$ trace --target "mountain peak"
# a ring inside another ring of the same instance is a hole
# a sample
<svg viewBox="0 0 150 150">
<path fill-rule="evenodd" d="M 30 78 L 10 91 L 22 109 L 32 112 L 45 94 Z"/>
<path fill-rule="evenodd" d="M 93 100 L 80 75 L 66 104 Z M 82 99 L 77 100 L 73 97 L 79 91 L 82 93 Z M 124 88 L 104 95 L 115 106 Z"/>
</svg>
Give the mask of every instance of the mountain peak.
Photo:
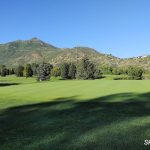
<svg viewBox="0 0 150 150">
<path fill-rule="evenodd" d="M 33 44 L 37 44 L 37 46 L 41 46 L 48 47 L 56 48 L 56 47 L 48 43 L 47 43 L 36 37 L 31 38 L 30 40 L 26 40 L 29 42 Z"/>
<path fill-rule="evenodd" d="M 34 37 L 30 39 L 32 40 L 30 41 L 42 41 L 38 38 L 36 37 Z"/>
</svg>

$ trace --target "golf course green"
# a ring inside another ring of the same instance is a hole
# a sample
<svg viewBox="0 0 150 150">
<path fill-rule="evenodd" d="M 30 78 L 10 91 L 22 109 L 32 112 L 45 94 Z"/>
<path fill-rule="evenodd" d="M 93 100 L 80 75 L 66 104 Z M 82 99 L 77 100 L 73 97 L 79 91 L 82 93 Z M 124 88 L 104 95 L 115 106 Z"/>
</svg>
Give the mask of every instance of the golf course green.
<svg viewBox="0 0 150 150">
<path fill-rule="evenodd" d="M 33 78 L 19 78 L 12 76 L 0 77 L 0 150 L 121 150 L 135 150 L 150 149 L 150 145 L 144 145 L 144 140 L 150 140 L 150 80 L 108 80 L 104 79 L 94 80 L 63 80 L 53 79 L 49 81 L 42 82 L 38 82 Z"/>
</svg>

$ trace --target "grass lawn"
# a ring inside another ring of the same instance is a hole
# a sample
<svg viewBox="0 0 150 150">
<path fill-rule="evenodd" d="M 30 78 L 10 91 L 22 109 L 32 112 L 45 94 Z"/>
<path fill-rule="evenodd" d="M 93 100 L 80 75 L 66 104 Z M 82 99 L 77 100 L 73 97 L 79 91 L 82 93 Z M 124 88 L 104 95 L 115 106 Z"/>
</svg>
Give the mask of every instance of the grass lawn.
<svg viewBox="0 0 150 150">
<path fill-rule="evenodd" d="M 150 149 L 150 146 L 144 146 L 144 140 L 146 139 L 150 140 L 150 80 L 137 81 L 121 80 L 107 80 L 103 79 L 99 80 L 87 81 L 71 80 L 66 81 L 53 79 L 47 82 L 37 83 L 34 78 L 27 79 L 25 78 L 17 78 L 13 76 L 2 78 L 0 76 L 0 150 L 121 150 L 135 150 Z"/>
</svg>

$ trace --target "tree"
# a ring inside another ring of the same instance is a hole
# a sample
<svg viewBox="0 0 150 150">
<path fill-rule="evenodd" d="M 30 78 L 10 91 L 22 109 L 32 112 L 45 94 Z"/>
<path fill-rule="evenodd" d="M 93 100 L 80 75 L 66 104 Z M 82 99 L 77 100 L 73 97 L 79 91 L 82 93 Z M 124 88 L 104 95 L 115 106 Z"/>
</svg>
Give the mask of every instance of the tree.
<svg viewBox="0 0 150 150">
<path fill-rule="evenodd" d="M 24 67 L 20 65 L 17 67 L 16 66 L 15 73 L 17 77 L 23 77 L 23 75 Z"/>
<path fill-rule="evenodd" d="M 62 79 L 68 79 L 69 77 L 68 78 L 69 68 L 69 64 L 65 63 L 61 65 L 61 75 Z"/>
<path fill-rule="evenodd" d="M 104 66 L 100 67 L 100 70 L 102 70 L 102 73 L 105 74 L 112 74 L 113 70 L 113 67 L 111 66 Z"/>
<path fill-rule="evenodd" d="M 102 73 L 99 69 L 95 69 L 97 70 L 94 72 L 94 79 L 100 79 L 102 77 Z"/>
<path fill-rule="evenodd" d="M 112 74 L 116 75 L 120 75 L 121 73 L 120 74 L 120 69 L 118 68 L 113 68 L 112 73 Z"/>
<path fill-rule="evenodd" d="M 50 75 L 52 67 L 52 65 L 48 63 L 43 63 L 41 64 L 40 64 L 37 70 L 37 81 L 42 81 L 49 80 L 50 79 Z"/>
<path fill-rule="evenodd" d="M 120 67 L 119 69 L 119 73 L 122 74 L 127 74 L 125 75 L 129 74 L 126 72 L 128 72 L 126 67 Z"/>
<path fill-rule="evenodd" d="M 78 63 L 77 72 L 77 78 L 80 79 L 85 79 L 83 80 L 88 79 L 95 79 L 100 77 L 101 76 L 100 71 L 99 72 L 94 63 L 90 62 L 88 58 L 87 59 L 86 57 L 82 59 L 80 63 L 79 65 Z"/>
<path fill-rule="evenodd" d="M 75 64 L 72 63 L 70 64 L 69 65 L 68 77 L 71 79 L 75 79 L 76 77 L 76 68 Z"/>
<path fill-rule="evenodd" d="M 25 77 L 32 77 L 33 73 L 33 71 L 30 64 L 27 64 L 24 68 L 24 72 L 23 72 Z"/>
<path fill-rule="evenodd" d="M 4 77 L 8 74 L 7 69 L 5 65 L 2 65 L 0 71 L 1 69 L 0 73 L 1 71 L 1 76 Z"/>
<path fill-rule="evenodd" d="M 143 75 L 143 69 L 142 69 L 138 67 L 136 67 L 130 66 L 128 69 L 128 76 L 132 79 L 141 80 Z"/>
<path fill-rule="evenodd" d="M 35 63 L 32 63 L 31 66 L 33 73 L 34 76 L 38 75 L 37 74 L 37 67 L 38 69 L 39 65 Z"/>
<path fill-rule="evenodd" d="M 12 69 L 9 69 L 9 74 L 11 75 L 15 74 L 15 72 L 14 68 L 10 68 Z"/>
<path fill-rule="evenodd" d="M 57 77 L 61 75 L 61 71 L 59 67 L 54 67 L 51 71 L 51 76 Z"/>
</svg>

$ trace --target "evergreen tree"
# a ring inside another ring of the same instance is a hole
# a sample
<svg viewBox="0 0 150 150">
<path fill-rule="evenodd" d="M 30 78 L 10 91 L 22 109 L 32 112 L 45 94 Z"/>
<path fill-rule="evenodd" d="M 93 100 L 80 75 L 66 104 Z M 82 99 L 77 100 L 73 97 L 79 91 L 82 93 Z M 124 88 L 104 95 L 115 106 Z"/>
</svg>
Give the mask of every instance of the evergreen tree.
<svg viewBox="0 0 150 150">
<path fill-rule="evenodd" d="M 80 79 L 85 79 L 83 80 L 88 79 L 95 79 L 100 78 L 101 74 L 100 75 L 100 71 L 97 70 L 95 64 L 93 64 L 93 63 L 89 61 L 89 59 L 85 57 L 85 58 L 82 59 L 80 63 L 79 65 L 78 63 L 77 72 L 77 78 Z"/>
<path fill-rule="evenodd" d="M 7 67 L 6 70 L 6 75 L 10 75 L 10 71 Z"/>
<path fill-rule="evenodd" d="M 76 77 L 76 68 L 75 64 L 71 63 L 69 66 L 68 77 L 71 79 L 75 79 Z"/>
<path fill-rule="evenodd" d="M 27 64 L 24 68 L 24 76 L 27 77 L 32 77 L 33 73 L 32 69 L 30 64 Z"/>
<path fill-rule="evenodd" d="M 24 67 L 20 65 L 15 69 L 15 73 L 17 77 L 23 77 L 23 75 Z"/>
<path fill-rule="evenodd" d="M 38 69 L 39 65 L 35 63 L 32 63 L 31 66 L 33 73 L 34 76 L 38 75 L 37 74 L 37 67 Z"/>
<path fill-rule="evenodd" d="M 9 69 L 9 74 L 11 75 L 15 74 L 14 68 L 10 68 L 12 69 Z"/>
<path fill-rule="evenodd" d="M 40 64 L 37 70 L 37 79 L 38 81 L 42 81 L 49 80 L 50 79 L 50 75 L 52 67 L 52 65 L 48 63 L 44 63 Z"/>
<path fill-rule="evenodd" d="M 69 77 L 68 78 L 69 69 L 69 65 L 66 63 L 65 63 L 61 65 L 61 75 L 62 79 L 68 79 Z"/>
<path fill-rule="evenodd" d="M 8 74 L 7 69 L 5 65 L 3 65 L 2 64 L 1 69 L 0 73 L 1 71 L 1 76 L 4 77 Z"/>
</svg>

